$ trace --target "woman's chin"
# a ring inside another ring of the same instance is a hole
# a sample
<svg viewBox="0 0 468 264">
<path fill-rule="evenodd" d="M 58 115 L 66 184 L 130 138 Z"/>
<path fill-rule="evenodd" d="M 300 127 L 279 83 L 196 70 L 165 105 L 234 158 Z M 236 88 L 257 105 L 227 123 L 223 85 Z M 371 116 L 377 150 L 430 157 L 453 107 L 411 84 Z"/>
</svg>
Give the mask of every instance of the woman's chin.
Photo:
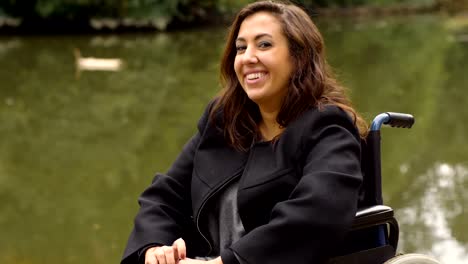
<svg viewBox="0 0 468 264">
<path fill-rule="evenodd" d="M 272 106 L 272 102 L 271 98 L 269 99 L 263 96 L 260 96 L 256 97 L 249 97 L 251 100 L 261 108 L 271 108 Z"/>
<path fill-rule="evenodd" d="M 254 91 L 256 90 L 247 92 L 247 97 L 248 95 L 249 99 L 257 103 L 265 99 L 265 94 L 260 91 Z"/>
<path fill-rule="evenodd" d="M 262 100 L 263 97 L 261 96 L 254 96 L 248 95 L 249 99 L 255 103 L 257 104 L 261 104 Z"/>
</svg>

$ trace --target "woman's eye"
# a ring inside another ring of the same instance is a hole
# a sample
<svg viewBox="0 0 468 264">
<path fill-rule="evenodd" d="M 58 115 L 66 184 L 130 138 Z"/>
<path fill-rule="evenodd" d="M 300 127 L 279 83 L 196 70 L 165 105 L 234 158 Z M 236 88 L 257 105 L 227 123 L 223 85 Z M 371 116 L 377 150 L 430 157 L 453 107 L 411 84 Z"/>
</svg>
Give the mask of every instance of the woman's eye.
<svg viewBox="0 0 468 264">
<path fill-rule="evenodd" d="M 272 46 L 271 43 L 267 42 L 260 42 L 258 46 L 261 48 L 267 48 Z"/>
<path fill-rule="evenodd" d="M 236 50 L 237 52 L 241 52 L 245 50 L 246 48 L 246 46 L 236 46 Z"/>
</svg>

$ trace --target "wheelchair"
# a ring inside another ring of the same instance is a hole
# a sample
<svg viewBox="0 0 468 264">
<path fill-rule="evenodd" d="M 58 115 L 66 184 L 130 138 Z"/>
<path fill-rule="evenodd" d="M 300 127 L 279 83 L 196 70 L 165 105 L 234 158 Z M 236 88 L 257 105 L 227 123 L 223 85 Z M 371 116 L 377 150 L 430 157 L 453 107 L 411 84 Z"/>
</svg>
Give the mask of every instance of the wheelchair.
<svg viewBox="0 0 468 264">
<path fill-rule="evenodd" d="M 351 229 L 347 235 L 344 242 L 327 264 L 441 264 L 437 260 L 427 255 L 411 253 L 412 254 L 397 254 L 397 250 L 399 235 L 399 226 L 392 208 L 383 204 L 382 193 L 380 148 L 381 137 L 380 132 L 382 125 L 388 125 L 392 127 L 411 128 L 415 121 L 413 116 L 409 114 L 389 112 L 377 115 L 371 124 L 368 136 L 361 142 L 362 150 L 361 165 L 364 179 L 361 193 L 358 205 L 358 211 Z"/>
</svg>

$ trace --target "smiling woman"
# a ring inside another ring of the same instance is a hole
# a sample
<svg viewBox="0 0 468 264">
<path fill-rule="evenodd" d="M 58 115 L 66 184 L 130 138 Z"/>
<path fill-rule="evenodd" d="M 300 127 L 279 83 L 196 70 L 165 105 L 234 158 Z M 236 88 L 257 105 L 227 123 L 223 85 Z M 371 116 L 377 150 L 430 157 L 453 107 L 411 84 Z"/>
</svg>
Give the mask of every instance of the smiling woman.
<svg viewBox="0 0 468 264">
<path fill-rule="evenodd" d="M 121 263 L 175 264 L 208 263 L 216 264 L 261 263 L 324 263 L 336 252 L 336 245 L 342 241 L 356 214 L 362 177 L 360 164 L 361 138 L 366 132 L 366 124 L 353 108 L 345 95 L 344 90 L 333 77 L 325 58 L 322 35 L 305 11 L 295 5 L 269 1 L 261 1 L 246 6 L 237 15 L 229 32 L 221 65 L 222 92 L 208 106 L 198 124 L 198 132 L 191 138 L 166 174 L 158 174 L 139 198 L 140 208 Z"/>
<path fill-rule="evenodd" d="M 259 12 L 245 19 L 240 28 L 236 43 L 237 54 L 235 59 L 234 66 L 237 77 L 242 87 L 249 98 L 258 105 L 263 117 L 266 113 L 280 109 L 282 101 L 285 97 L 288 91 L 289 81 L 293 68 L 291 56 L 289 52 L 288 41 L 282 32 L 281 25 L 279 21 L 273 16 L 266 12 Z"/>
</svg>

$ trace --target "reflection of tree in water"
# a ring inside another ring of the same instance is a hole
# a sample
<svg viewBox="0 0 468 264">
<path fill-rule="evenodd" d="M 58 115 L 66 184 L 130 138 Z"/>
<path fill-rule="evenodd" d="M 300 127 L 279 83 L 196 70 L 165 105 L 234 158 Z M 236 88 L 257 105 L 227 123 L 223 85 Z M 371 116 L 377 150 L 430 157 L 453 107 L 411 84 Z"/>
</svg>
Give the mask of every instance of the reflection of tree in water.
<svg viewBox="0 0 468 264">
<path fill-rule="evenodd" d="M 468 78 L 465 72 L 468 59 L 468 49 L 452 41 L 451 33 L 445 29 L 439 17 L 428 17 L 409 24 L 412 18 L 397 19 L 393 20 L 385 18 L 374 23 L 364 23 L 357 27 L 355 23 L 333 24 L 330 31 L 325 31 L 332 63 L 339 66 L 338 70 L 351 90 L 354 102 L 369 120 L 378 113 L 384 111 L 397 111 L 413 113 L 416 118 L 416 124 L 411 130 L 383 128 L 382 133 L 382 165 L 385 203 L 395 208 L 401 224 L 401 239 L 400 250 L 407 252 L 427 252 L 447 257 L 447 253 L 451 253 L 456 258 L 456 247 L 461 248 L 461 260 L 451 259 L 447 263 L 460 264 L 468 258 L 467 233 L 463 230 L 468 220 L 468 215 L 462 204 L 467 204 L 467 195 L 462 192 L 468 184 L 463 170 L 467 167 L 467 153 L 468 141 L 466 137 L 467 125 L 463 120 L 468 120 L 468 97 L 464 91 Z M 441 173 L 453 172 L 453 177 L 440 181 Z M 441 230 L 435 233 L 435 226 Z M 451 246 L 452 250 L 447 250 L 447 246 Z"/>
<path fill-rule="evenodd" d="M 108 262 L 109 255 L 117 262 L 128 234 L 136 206 L 136 197 L 149 184 L 155 171 L 165 171 L 185 142 L 195 130 L 197 121 L 205 105 L 218 88 L 216 67 L 222 43 L 222 32 L 202 31 L 188 34 L 184 32 L 149 36 L 125 36 L 109 38 L 113 41 L 83 36 L 70 38 L 34 37 L 19 40 L 21 45 L 2 55 L 2 62 L 8 62 L 7 68 L 0 71 L 2 86 L 0 90 L 0 137 L 6 139 L 0 142 L 0 194 L 2 201 L 0 208 L 0 224 L 10 227 L 2 232 L 2 237 L 8 241 L 0 250 L 0 263 L 76 262 L 80 259 L 96 263 Z M 99 57 L 121 57 L 128 63 L 119 73 L 84 72 L 79 80 L 74 79 L 72 49 L 78 46 L 84 53 Z M 61 249 L 59 253 L 46 251 L 40 246 L 45 244 Z"/>
<path fill-rule="evenodd" d="M 402 247 L 407 251 L 427 251 L 437 255 L 446 263 L 464 263 L 468 258 L 468 241 L 465 229 L 468 221 L 468 213 L 464 207 L 468 202 L 468 197 L 465 191 L 468 184 L 467 159 L 466 147 L 468 143 L 466 136 L 468 115 L 466 108 L 468 98 L 464 92 L 464 88 L 468 82 L 464 69 L 468 56 L 468 49 L 458 44 L 454 44 L 444 52 L 443 71 L 439 76 L 442 81 L 435 94 L 431 108 L 427 108 L 422 119 L 415 125 L 424 127 L 418 139 L 414 138 L 413 151 L 418 157 L 405 163 L 399 168 L 403 171 L 399 174 L 410 179 L 401 195 L 395 195 L 391 203 L 401 208 L 402 238 Z"/>
<path fill-rule="evenodd" d="M 458 234 L 463 234 L 463 230 L 457 230 L 451 223 L 452 220 L 460 217 L 464 210 L 463 205 L 468 199 L 461 197 L 457 194 L 461 190 L 460 186 L 465 186 L 468 182 L 468 168 L 458 164 L 453 166 L 447 163 L 436 163 L 433 167 L 428 169 L 426 173 L 420 175 L 413 185 L 408 187 L 403 195 L 408 199 L 412 199 L 410 204 L 406 207 L 401 208 L 397 210 L 397 217 L 403 230 L 401 234 L 400 247 L 406 252 L 418 252 L 431 254 L 437 256 L 442 263 L 464 263 L 468 258 L 468 253 L 465 241 L 459 239 Z M 420 197 L 415 197 L 411 195 L 411 191 L 420 187 L 424 186 L 424 194 Z M 466 222 L 466 214 L 464 218 Z"/>
<path fill-rule="evenodd" d="M 4 45 L 9 51 L 0 54 L 2 61 L 7 65 L 0 70 L 2 85 L 0 92 L 0 137 L 9 139 L 0 141 L 0 212 L 0 223 L 10 228 L 2 230 L 2 238 L 8 241 L 0 250 L 0 263 L 78 262 L 103 263 L 112 255 L 117 262 L 137 207 L 136 197 L 150 181 L 155 171 L 164 171 L 180 150 L 181 146 L 194 131 L 196 122 L 205 104 L 217 90 L 217 65 L 222 46 L 223 31 L 197 31 L 149 36 L 79 37 L 68 38 L 29 37 Z M 368 119 L 382 111 L 401 111 L 415 114 L 417 121 L 413 130 L 383 129 L 383 164 L 385 201 L 401 215 L 402 229 L 402 250 L 414 252 L 430 251 L 437 241 L 431 225 L 425 224 L 422 208 L 427 205 L 424 199 L 433 190 L 446 196 L 437 199 L 453 238 L 466 246 L 467 236 L 463 226 L 467 221 L 466 210 L 457 211 L 457 205 L 466 204 L 466 176 L 453 176 L 458 181 L 450 192 L 448 188 L 437 190 L 440 167 L 445 164 L 460 175 L 459 168 L 466 168 L 467 128 L 463 120 L 468 120 L 467 97 L 462 89 L 468 82 L 465 70 L 468 53 L 462 45 L 446 41 L 447 33 L 441 25 L 440 18 L 420 17 L 359 22 L 359 26 L 348 21 L 333 27 L 343 31 L 329 31 L 326 24 L 322 25 L 327 40 L 328 54 L 350 88 L 355 103 Z M 88 56 L 122 58 L 127 65 L 120 73 L 84 72 L 79 80 L 74 79 L 72 50 L 77 47 Z M 46 243 L 50 247 L 64 250 L 46 252 L 39 246 Z"/>
</svg>

